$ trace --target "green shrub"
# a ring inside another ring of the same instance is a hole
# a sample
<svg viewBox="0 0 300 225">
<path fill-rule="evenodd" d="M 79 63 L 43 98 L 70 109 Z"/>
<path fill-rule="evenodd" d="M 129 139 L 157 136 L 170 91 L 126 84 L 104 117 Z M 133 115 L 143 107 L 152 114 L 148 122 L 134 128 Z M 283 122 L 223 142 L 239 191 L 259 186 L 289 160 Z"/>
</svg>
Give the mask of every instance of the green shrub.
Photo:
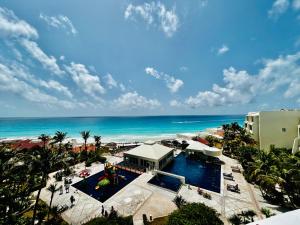
<svg viewBox="0 0 300 225">
<path fill-rule="evenodd" d="M 217 212 L 213 209 L 201 203 L 191 203 L 183 206 L 179 209 L 170 214 L 169 219 L 167 225 L 183 225 L 187 224 L 200 225 L 223 225 L 222 221 L 218 216 Z"/>
<path fill-rule="evenodd" d="M 106 162 L 107 158 L 102 156 L 99 156 L 98 159 L 99 162 L 104 163 Z"/>
<path fill-rule="evenodd" d="M 124 217 L 118 216 L 118 217 L 110 219 L 110 218 L 103 217 L 99 217 L 95 218 L 84 224 L 85 225 L 133 225 L 133 221 L 132 216 Z"/>
</svg>

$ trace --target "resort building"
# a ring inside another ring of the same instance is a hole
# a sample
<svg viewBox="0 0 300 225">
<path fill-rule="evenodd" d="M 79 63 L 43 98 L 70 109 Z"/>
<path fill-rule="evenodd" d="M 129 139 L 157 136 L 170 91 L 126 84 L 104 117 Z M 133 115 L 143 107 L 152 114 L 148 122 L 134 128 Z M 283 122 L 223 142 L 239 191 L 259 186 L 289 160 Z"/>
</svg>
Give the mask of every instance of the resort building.
<svg viewBox="0 0 300 225">
<path fill-rule="evenodd" d="M 271 145 L 274 145 L 275 147 L 293 149 L 293 153 L 299 150 L 299 138 L 300 110 L 281 110 L 279 111 L 272 111 L 252 112 L 248 113 L 245 120 L 245 128 L 252 136 L 257 143 L 260 149 L 269 150 Z"/>
<path fill-rule="evenodd" d="M 200 142 L 199 141 L 187 140 L 187 144 L 189 144 L 185 150 L 187 153 L 200 152 L 208 156 L 211 156 L 216 157 L 221 155 L 221 149 L 215 148 L 216 147 L 211 147 Z"/>
<path fill-rule="evenodd" d="M 126 152 L 124 152 L 124 162 L 127 164 L 138 167 L 143 168 L 152 169 L 150 170 L 155 169 L 159 170 L 165 167 L 168 163 L 172 161 L 174 157 L 173 148 L 170 148 L 154 142 L 148 141 L 141 145 Z"/>
</svg>

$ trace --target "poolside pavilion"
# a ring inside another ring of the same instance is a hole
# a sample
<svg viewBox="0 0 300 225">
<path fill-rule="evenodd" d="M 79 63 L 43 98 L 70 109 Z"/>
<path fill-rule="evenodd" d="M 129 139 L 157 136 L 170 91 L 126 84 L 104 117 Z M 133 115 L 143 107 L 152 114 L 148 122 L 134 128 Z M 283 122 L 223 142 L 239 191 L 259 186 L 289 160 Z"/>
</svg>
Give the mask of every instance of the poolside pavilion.
<svg viewBox="0 0 300 225">
<path fill-rule="evenodd" d="M 168 163 L 172 161 L 174 157 L 173 148 L 170 148 L 154 142 L 146 142 L 145 143 L 124 153 L 124 161 L 126 164 L 141 168 L 145 168 L 150 169 L 150 170 L 155 169 L 159 170 L 165 167 Z"/>
<path fill-rule="evenodd" d="M 189 144 L 186 149 L 185 151 L 188 153 L 191 152 L 200 152 L 208 156 L 211 156 L 216 157 L 221 155 L 221 149 L 215 148 L 216 147 L 211 147 L 200 142 L 199 141 L 187 140 L 187 144 Z"/>
</svg>

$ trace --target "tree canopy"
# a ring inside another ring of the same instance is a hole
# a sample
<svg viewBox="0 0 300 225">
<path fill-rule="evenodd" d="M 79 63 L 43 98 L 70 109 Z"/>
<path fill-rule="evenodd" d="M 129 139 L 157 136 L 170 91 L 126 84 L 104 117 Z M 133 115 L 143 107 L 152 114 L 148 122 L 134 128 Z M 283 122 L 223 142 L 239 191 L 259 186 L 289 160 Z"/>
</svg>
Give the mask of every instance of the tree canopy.
<svg viewBox="0 0 300 225">
<path fill-rule="evenodd" d="M 179 209 L 170 214 L 167 225 L 208 225 L 212 224 L 217 225 L 223 225 L 222 221 L 215 210 L 201 203 L 191 203 L 184 205 Z"/>
</svg>

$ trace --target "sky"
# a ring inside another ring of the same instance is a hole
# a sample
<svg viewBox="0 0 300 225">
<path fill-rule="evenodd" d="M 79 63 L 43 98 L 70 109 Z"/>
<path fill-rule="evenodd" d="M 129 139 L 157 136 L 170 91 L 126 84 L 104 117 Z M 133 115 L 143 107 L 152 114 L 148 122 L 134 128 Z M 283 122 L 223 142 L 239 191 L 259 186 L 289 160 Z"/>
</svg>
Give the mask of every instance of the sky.
<svg viewBox="0 0 300 225">
<path fill-rule="evenodd" d="M 286 108 L 299 108 L 300 104 L 300 0 L 191 0 L 187 1 L 177 0 L 152 1 L 130 0 L 54 0 L 50 1 L 30 0 L 20 2 L 19 0 L 0 0 L 0 117 L 81 116 L 111 116 L 160 115 L 243 114 L 248 112 Z"/>
</svg>

